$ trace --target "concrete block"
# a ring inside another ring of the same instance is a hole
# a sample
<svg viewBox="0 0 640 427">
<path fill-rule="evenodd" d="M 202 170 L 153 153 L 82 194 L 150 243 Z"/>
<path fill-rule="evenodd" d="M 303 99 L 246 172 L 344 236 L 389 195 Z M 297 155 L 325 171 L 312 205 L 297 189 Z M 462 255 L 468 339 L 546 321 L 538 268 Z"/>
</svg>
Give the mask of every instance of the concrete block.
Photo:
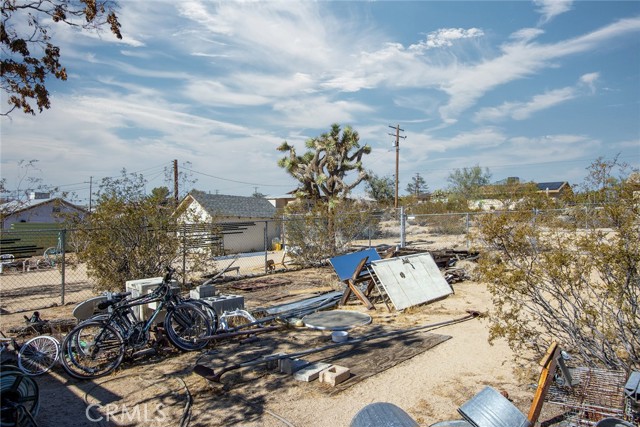
<svg viewBox="0 0 640 427">
<path fill-rule="evenodd" d="M 320 372 L 319 377 L 320 382 L 328 384 L 333 387 L 347 380 L 350 376 L 350 369 L 342 366 L 335 365 L 331 367 Z"/>
<path fill-rule="evenodd" d="M 308 363 L 310 362 L 300 359 L 285 358 L 280 360 L 279 368 L 280 366 L 280 372 L 285 374 L 290 375 L 303 368 L 310 364 Z"/>
<path fill-rule="evenodd" d="M 219 296 L 212 297 L 200 298 L 205 302 L 211 306 L 215 310 L 218 315 L 222 315 L 225 311 L 244 310 L 244 297 L 235 295 L 217 295 Z"/>
<path fill-rule="evenodd" d="M 294 379 L 301 381 L 310 382 L 315 380 L 319 378 L 320 372 L 329 368 L 332 366 L 331 364 L 318 362 L 319 363 L 313 363 L 301 369 L 294 373 Z"/>
<path fill-rule="evenodd" d="M 199 299 L 211 297 L 215 296 L 216 289 L 214 285 L 202 285 L 190 290 L 190 297 L 193 299 Z"/>
<path fill-rule="evenodd" d="M 265 366 L 267 370 L 272 370 L 279 369 L 280 365 L 280 359 L 271 359 L 267 361 Z M 284 353 L 275 353 L 274 356 L 283 356 L 286 354 Z"/>
</svg>

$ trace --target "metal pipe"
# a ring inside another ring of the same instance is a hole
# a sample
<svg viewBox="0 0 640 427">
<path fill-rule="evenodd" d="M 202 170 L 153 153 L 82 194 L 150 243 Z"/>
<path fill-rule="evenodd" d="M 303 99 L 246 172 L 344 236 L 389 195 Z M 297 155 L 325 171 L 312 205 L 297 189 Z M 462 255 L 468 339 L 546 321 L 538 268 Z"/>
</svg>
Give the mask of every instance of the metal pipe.
<svg viewBox="0 0 640 427">
<path fill-rule="evenodd" d="M 277 326 L 273 326 L 247 330 L 243 331 L 237 331 L 212 335 L 200 337 L 195 341 L 197 342 L 215 340 L 228 338 L 241 335 L 248 335 L 269 332 L 279 329 L 281 329 L 286 325 L 279 325 Z"/>
<path fill-rule="evenodd" d="M 324 346 L 289 354 L 277 354 L 266 356 L 256 360 L 231 365 L 223 368 L 217 373 L 212 369 L 203 365 L 198 364 L 194 367 L 193 372 L 213 382 L 220 382 L 222 375 L 230 371 L 246 367 L 258 366 L 262 364 L 287 358 L 297 358 L 311 354 L 324 351 L 338 347 L 357 344 L 373 339 L 405 334 L 419 331 L 427 329 L 433 329 L 469 320 L 481 316 L 480 311 L 467 310 L 468 315 L 460 318 L 453 319 L 446 321 L 423 325 L 403 330 L 397 330 L 379 334 L 371 334 L 343 342 L 331 344 Z"/>
</svg>

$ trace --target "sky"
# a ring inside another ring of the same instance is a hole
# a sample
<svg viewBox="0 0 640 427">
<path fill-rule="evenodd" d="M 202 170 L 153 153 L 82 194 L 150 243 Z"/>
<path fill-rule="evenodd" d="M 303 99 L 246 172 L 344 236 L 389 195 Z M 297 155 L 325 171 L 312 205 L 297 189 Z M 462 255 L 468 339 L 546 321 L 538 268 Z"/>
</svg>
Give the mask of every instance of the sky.
<svg viewBox="0 0 640 427">
<path fill-rule="evenodd" d="M 395 126 L 401 127 L 399 146 L 399 195 L 418 173 L 431 191 L 448 187 L 447 177 L 455 170 L 478 165 L 490 170 L 492 182 L 515 176 L 524 181 L 581 183 L 595 158 L 618 159 L 638 168 L 640 164 L 640 1 L 338 1 L 277 1 L 119 0 L 123 39 L 119 41 L 109 33 L 82 33 L 61 25 L 51 25 L 52 40 L 61 47 L 61 60 L 68 72 L 68 81 L 48 80 L 52 108 L 34 116 L 16 112 L 1 118 L 1 176 L 9 189 L 24 189 L 22 160 L 38 160 L 28 175 L 85 200 L 105 177 L 118 177 L 123 169 L 145 175 L 148 189 L 169 184 L 164 176 L 176 159 L 180 170 L 190 181 L 180 187 L 181 195 L 192 188 L 213 193 L 248 196 L 256 192 L 280 197 L 298 185 L 277 163 L 284 154 L 275 149 L 285 140 L 304 153 L 304 141 L 328 131 L 333 123 L 352 127 L 373 151 L 363 158 L 363 166 L 381 178 L 395 176 Z M 353 194 L 364 194 L 363 184 Z"/>
</svg>

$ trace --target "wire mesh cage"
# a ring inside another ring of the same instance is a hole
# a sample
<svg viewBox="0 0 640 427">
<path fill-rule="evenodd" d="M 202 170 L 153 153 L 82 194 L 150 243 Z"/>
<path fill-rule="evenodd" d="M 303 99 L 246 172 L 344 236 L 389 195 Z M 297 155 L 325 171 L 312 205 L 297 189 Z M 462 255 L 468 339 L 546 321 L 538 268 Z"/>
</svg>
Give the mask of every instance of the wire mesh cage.
<svg viewBox="0 0 640 427">
<path fill-rule="evenodd" d="M 571 378 L 558 378 L 550 387 L 546 399 L 548 403 L 560 406 L 566 413 L 566 425 L 571 427 L 586 426 L 593 426 L 602 419 L 611 417 L 623 419 L 630 419 L 629 401 L 625 397 L 624 389 L 627 373 L 623 371 L 609 370 L 597 368 L 578 367 L 569 369 Z"/>
</svg>

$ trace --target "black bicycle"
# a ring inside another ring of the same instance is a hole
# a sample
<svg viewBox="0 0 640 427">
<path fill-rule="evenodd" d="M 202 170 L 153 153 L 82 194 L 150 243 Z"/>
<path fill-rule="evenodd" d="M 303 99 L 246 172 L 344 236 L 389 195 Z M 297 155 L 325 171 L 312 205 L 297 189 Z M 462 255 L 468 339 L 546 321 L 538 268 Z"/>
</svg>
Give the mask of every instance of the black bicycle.
<svg viewBox="0 0 640 427">
<path fill-rule="evenodd" d="M 199 338 L 211 335 L 212 327 L 210 320 L 213 314 L 204 311 L 195 304 L 181 298 L 171 287 L 171 279 L 175 270 L 167 267 L 167 271 L 160 285 L 149 294 L 130 299 L 130 292 L 115 294 L 98 306 L 102 309 L 110 308 L 111 312 L 86 320 L 75 327 L 65 338 L 62 345 L 62 354 L 61 361 L 64 368 L 71 376 L 84 379 L 103 376 L 111 372 L 120 365 L 126 354 L 131 354 L 148 345 L 152 328 L 161 312 L 165 312 L 164 327 L 168 340 L 177 348 L 184 351 L 192 351 L 204 348 L 208 342 Z M 155 303 L 155 308 L 146 321 L 139 320 L 133 311 L 133 307 L 144 305 Z"/>
</svg>

